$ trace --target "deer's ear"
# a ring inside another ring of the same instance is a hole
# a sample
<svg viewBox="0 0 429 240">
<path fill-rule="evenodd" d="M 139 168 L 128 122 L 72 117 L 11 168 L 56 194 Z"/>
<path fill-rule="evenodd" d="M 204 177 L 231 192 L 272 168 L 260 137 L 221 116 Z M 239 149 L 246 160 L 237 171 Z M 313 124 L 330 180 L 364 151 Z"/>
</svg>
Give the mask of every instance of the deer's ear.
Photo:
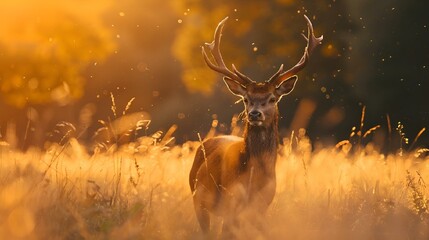
<svg viewBox="0 0 429 240">
<path fill-rule="evenodd" d="M 232 94 L 239 96 L 244 96 L 246 92 L 246 88 L 244 86 L 228 77 L 224 77 L 223 79 L 225 83 Z"/>
<path fill-rule="evenodd" d="M 293 90 L 298 79 L 299 78 L 295 75 L 294 75 L 281 83 L 277 88 L 276 86 L 276 93 L 279 97 L 285 95 L 286 95 L 293 91 Z"/>
</svg>

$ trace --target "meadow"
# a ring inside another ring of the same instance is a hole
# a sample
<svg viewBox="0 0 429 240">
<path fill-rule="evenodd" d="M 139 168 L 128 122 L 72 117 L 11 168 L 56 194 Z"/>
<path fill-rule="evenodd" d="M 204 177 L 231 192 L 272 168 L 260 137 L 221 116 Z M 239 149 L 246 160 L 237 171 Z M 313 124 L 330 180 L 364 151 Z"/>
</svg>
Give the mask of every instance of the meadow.
<svg viewBox="0 0 429 240">
<path fill-rule="evenodd" d="M 196 149 L 201 142 L 187 142 L 181 145 L 172 144 L 168 135 L 158 132 L 119 146 L 112 144 L 107 148 L 97 147 L 91 152 L 75 138 L 69 137 L 59 144 L 52 143 L 46 150 L 30 149 L 23 151 L 12 149 L 5 140 L 0 142 L 0 239 L 204 239 L 194 215 L 191 193 L 188 184 L 188 175 Z M 346 141 L 340 142 L 336 146 L 319 148 L 312 146 L 303 129 L 296 133 L 283 139 L 278 155 L 277 174 L 277 193 L 264 221 L 264 232 L 247 229 L 253 239 L 429 239 L 429 227 L 428 190 L 425 183 L 429 181 L 429 159 L 426 155 L 428 149 L 415 149 L 406 152 L 402 148 L 390 154 L 384 154 L 371 142 L 359 145 Z"/>
</svg>

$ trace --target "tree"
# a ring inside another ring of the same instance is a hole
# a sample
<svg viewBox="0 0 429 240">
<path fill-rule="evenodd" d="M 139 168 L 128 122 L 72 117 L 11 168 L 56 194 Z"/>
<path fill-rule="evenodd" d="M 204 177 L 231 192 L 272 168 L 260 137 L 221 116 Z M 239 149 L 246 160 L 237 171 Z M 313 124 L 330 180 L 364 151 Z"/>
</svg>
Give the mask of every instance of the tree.
<svg viewBox="0 0 429 240">
<path fill-rule="evenodd" d="M 102 15 L 110 5 L 109 1 L 85 1 L 77 5 L 73 0 L 63 1 L 47 0 L 42 2 L 33 0 L 16 1 L 12 0 L 4 0 L 0 5 L 0 21 L 2 25 L 0 29 L 0 84 L 0 100 L 15 107 L 21 108 L 29 104 L 41 104 L 56 102 L 63 105 L 68 103 L 72 99 L 76 99 L 82 95 L 84 80 L 81 74 L 84 68 L 89 64 L 96 64 L 110 54 L 114 49 L 114 44 L 111 32 L 102 22 Z"/>
</svg>

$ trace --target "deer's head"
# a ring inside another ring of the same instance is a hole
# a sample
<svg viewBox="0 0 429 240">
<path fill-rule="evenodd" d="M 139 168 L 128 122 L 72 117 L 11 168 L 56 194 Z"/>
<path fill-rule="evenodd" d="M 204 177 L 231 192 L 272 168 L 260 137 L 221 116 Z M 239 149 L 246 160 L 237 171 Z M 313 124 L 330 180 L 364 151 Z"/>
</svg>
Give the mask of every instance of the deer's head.
<svg viewBox="0 0 429 240">
<path fill-rule="evenodd" d="M 277 104 L 283 96 L 288 94 L 293 90 L 298 78 L 296 74 L 305 67 L 311 53 L 317 45 L 321 44 L 323 37 L 315 38 L 312 24 L 308 17 L 304 15 L 307 22 L 308 30 L 308 36 L 303 36 L 308 41 L 302 57 L 298 63 L 293 67 L 286 71 L 283 70 L 283 63 L 279 69 L 269 80 L 262 82 L 256 82 L 237 70 L 233 63 L 232 66 L 232 71 L 225 66 L 219 47 L 223 28 L 228 17 L 221 21 L 215 31 L 213 43 L 207 43 L 202 48 L 202 52 L 206 63 L 211 69 L 224 75 L 223 79 L 231 93 L 242 98 L 245 108 L 246 119 L 250 125 L 255 126 L 267 127 L 272 124 L 277 114 Z M 208 47 L 213 57 L 214 63 L 210 60 L 204 48 Z"/>
</svg>

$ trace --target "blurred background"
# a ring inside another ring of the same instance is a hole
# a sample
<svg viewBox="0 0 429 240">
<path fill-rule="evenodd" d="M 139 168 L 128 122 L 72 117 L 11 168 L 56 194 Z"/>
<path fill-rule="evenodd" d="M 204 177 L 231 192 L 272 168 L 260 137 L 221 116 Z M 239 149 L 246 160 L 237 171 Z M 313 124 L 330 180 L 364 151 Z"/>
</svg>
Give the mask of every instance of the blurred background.
<svg viewBox="0 0 429 240">
<path fill-rule="evenodd" d="M 197 134 L 206 135 L 215 119 L 217 132 L 229 134 L 233 115 L 242 112 L 242 103 L 234 104 L 238 99 L 227 91 L 219 75 L 208 69 L 203 60 L 200 48 L 204 42 L 212 41 L 214 29 L 225 16 L 230 17 L 224 30 L 221 49 L 227 65 L 234 63 L 239 70 L 259 81 L 267 80 L 283 63 L 286 68 L 295 65 L 301 57 L 306 43 L 300 34 L 306 31 L 305 14 L 312 19 L 316 35 L 324 35 L 323 44 L 314 52 L 306 69 L 300 73 L 296 90 L 280 102 L 280 129 L 283 137 L 288 137 L 293 129 L 305 128 L 312 141 L 330 145 L 349 138 L 353 127 L 360 129 L 362 109 L 365 105 L 364 131 L 380 124 L 371 141 L 386 145 L 387 139 L 391 139 L 399 121 L 404 127 L 402 131 L 412 140 L 424 128 L 429 127 L 429 27 L 428 2 L 420 1 L 321 0 L 317 1 L 275 0 L 266 1 L 224 0 L 195 1 L 191 0 L 162 1 L 152 0 L 66 0 L 62 1 L 2 0 L 0 6 L 0 139 L 15 147 L 25 149 L 33 145 L 39 147 L 65 134 L 58 132 L 58 123 L 69 126 L 82 143 L 91 144 L 96 132 L 104 125 L 115 125 L 119 118 L 131 127 L 144 120 L 146 129 L 143 134 L 152 134 L 159 130 L 166 132 L 174 125 L 176 143 L 198 139 Z M 423 132 L 416 144 L 428 146 L 429 133 Z M 127 131 L 125 126 L 116 131 Z"/>
</svg>

